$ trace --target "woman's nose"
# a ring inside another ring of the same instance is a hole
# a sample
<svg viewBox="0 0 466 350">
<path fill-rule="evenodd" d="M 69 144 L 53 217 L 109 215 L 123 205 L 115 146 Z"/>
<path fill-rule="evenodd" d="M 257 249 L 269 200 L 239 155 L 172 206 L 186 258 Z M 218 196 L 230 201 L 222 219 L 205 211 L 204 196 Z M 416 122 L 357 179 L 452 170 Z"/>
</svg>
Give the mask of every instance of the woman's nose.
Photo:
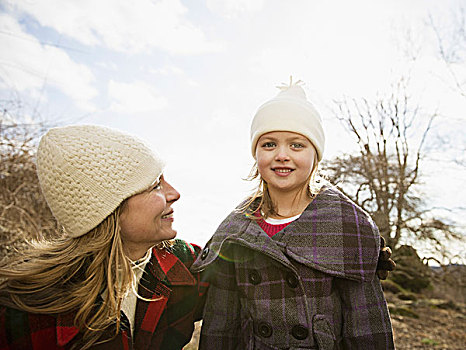
<svg viewBox="0 0 466 350">
<path fill-rule="evenodd" d="M 165 195 L 167 202 L 173 202 L 177 201 L 180 197 L 180 193 L 171 185 L 167 182 L 165 180 L 163 186 L 165 194 Z"/>
</svg>

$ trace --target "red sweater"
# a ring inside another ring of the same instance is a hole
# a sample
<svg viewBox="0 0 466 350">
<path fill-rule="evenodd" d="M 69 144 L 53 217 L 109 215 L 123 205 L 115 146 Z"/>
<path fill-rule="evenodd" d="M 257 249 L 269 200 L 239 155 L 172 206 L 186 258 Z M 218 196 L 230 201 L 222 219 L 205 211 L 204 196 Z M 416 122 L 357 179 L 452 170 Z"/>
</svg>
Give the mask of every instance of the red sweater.
<svg viewBox="0 0 466 350">
<path fill-rule="evenodd" d="M 262 219 L 257 221 L 258 224 L 264 231 L 269 237 L 271 237 L 282 230 L 292 222 L 294 221 L 294 220 L 287 223 L 279 224 L 271 224 L 266 222 L 266 221 Z M 259 213 L 255 213 L 254 215 L 258 217 L 259 217 Z"/>
</svg>

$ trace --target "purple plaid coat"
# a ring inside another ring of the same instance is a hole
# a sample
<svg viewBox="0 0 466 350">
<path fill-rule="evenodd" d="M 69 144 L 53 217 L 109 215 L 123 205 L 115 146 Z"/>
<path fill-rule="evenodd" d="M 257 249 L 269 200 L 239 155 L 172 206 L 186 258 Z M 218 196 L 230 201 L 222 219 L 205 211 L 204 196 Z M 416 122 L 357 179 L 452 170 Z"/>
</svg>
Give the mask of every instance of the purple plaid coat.
<svg viewBox="0 0 466 350">
<path fill-rule="evenodd" d="M 194 261 L 201 249 L 178 239 L 170 252 L 154 248 L 152 257 L 146 268 L 138 289 L 138 294 L 147 299 L 161 299 L 153 302 L 138 299 L 136 304 L 135 325 L 135 335 L 131 334 L 126 316 L 123 314 L 120 332 L 115 336 L 115 327 L 111 327 L 102 334 L 101 340 L 112 339 L 95 346 L 91 349 L 112 350 L 150 349 L 179 350 L 191 339 L 194 328 L 194 322 L 200 319 L 204 299 L 203 295 L 207 285 L 201 281 L 199 274 L 191 274 L 188 269 Z M 79 343 L 82 335 L 73 323 L 74 313 L 54 315 L 33 314 L 9 308 L 0 307 L 0 350 L 26 350 L 30 349 L 41 350 L 64 350 L 74 347 L 79 349 Z"/>
<path fill-rule="evenodd" d="M 205 271 L 210 282 L 204 314 L 201 334 L 200 349 L 354 349 L 394 349 L 391 322 L 380 282 L 375 274 L 380 246 L 379 232 L 370 217 L 335 188 L 326 186 L 305 210 L 299 218 L 271 238 L 266 235 L 256 222 L 235 211 L 225 219 L 192 267 L 192 271 Z"/>
</svg>

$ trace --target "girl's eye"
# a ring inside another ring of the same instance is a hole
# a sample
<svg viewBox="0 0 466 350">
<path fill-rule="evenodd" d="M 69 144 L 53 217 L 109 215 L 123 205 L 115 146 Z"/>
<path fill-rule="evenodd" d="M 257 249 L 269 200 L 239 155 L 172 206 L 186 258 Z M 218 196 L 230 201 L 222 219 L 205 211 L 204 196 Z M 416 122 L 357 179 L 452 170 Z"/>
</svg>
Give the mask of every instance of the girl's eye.
<svg viewBox="0 0 466 350">
<path fill-rule="evenodd" d="M 273 142 L 266 142 L 261 146 L 264 148 L 270 148 L 275 147 L 275 143 Z"/>
<path fill-rule="evenodd" d="M 304 145 L 300 143 L 292 143 L 291 146 L 293 148 L 304 148 Z"/>
</svg>

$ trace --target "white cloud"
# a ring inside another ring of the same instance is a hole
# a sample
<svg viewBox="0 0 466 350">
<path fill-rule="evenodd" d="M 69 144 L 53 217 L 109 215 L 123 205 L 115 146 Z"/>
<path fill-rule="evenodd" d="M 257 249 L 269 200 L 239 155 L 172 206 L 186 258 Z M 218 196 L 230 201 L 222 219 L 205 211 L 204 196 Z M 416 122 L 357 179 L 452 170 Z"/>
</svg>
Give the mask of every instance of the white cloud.
<svg viewBox="0 0 466 350">
<path fill-rule="evenodd" d="M 184 72 L 180 67 L 173 65 L 165 65 L 165 66 L 158 68 L 149 68 L 148 71 L 153 74 L 159 74 L 165 76 L 173 75 L 178 76 L 184 76 Z"/>
<path fill-rule="evenodd" d="M 32 16 L 43 26 L 52 28 L 60 33 L 77 40 L 85 45 L 94 46 L 103 45 L 113 50 L 124 52 L 143 52 L 150 48 L 156 48 L 177 54 L 194 54 L 218 51 L 222 49 L 221 45 L 208 41 L 200 28 L 194 25 L 186 18 L 187 8 L 178 0 L 139 0 L 136 4 L 130 1 L 122 0 L 82 0 L 78 1 L 66 0 L 59 1 L 49 0 L 34 1 L 24 0 L 18 0 L 11 6 Z"/>
<path fill-rule="evenodd" d="M 0 60 L 1 74 L 4 87 L 21 92 L 27 90 L 32 94 L 36 93 L 45 86 L 57 88 L 72 99 L 83 108 L 92 109 L 90 100 L 97 95 L 97 91 L 92 85 L 95 79 L 92 73 L 85 65 L 76 63 L 63 51 L 55 47 L 42 45 L 36 38 L 24 32 L 17 20 L 6 14 L 0 14 L 0 46 L 4 49 L 0 50 Z"/>
<path fill-rule="evenodd" d="M 206 0 L 206 4 L 210 11 L 218 15 L 228 18 L 235 18 L 245 14 L 255 13 L 263 9 L 266 0 Z"/>
<path fill-rule="evenodd" d="M 178 66 L 171 64 L 166 65 L 159 68 L 148 68 L 147 71 L 148 73 L 165 77 L 174 77 L 179 78 L 182 85 L 186 85 L 192 87 L 198 88 L 200 85 L 197 81 L 190 78 L 188 76 L 184 70 Z"/>
<path fill-rule="evenodd" d="M 111 80 L 108 85 L 108 94 L 112 102 L 110 108 L 111 111 L 122 113 L 141 113 L 154 111 L 163 109 L 167 106 L 167 102 L 166 98 L 160 95 L 154 87 L 144 82 L 140 81 L 129 83 L 118 82 Z"/>
<path fill-rule="evenodd" d="M 104 70 L 112 71 L 114 72 L 118 71 L 119 67 L 118 66 L 115 62 L 107 61 L 102 61 L 97 63 L 96 62 L 96 66 Z"/>
</svg>

